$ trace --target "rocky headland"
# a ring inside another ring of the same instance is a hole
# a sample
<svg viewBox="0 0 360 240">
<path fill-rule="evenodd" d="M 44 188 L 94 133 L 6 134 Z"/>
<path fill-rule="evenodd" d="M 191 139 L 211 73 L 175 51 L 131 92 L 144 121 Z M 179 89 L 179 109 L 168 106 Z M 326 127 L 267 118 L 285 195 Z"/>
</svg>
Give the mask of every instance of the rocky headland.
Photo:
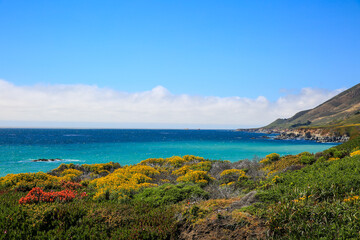
<svg viewBox="0 0 360 240">
<path fill-rule="evenodd" d="M 342 135 L 336 132 L 330 131 L 327 129 L 316 128 L 308 129 L 304 128 L 294 129 L 274 129 L 258 128 L 256 129 L 237 129 L 237 131 L 241 131 L 261 133 L 270 134 L 279 134 L 273 139 L 282 140 L 307 140 L 319 142 L 329 142 L 342 143 L 347 141 L 351 138 L 346 134 Z"/>
<path fill-rule="evenodd" d="M 249 129 L 238 129 L 238 131 L 256 132 L 260 133 L 271 134 L 277 133 L 276 139 L 299 139 L 310 140 L 320 142 L 336 142 L 343 143 L 360 135 L 360 83 L 341 93 L 312 109 L 301 111 L 289 118 L 280 118 L 264 127 Z"/>
</svg>

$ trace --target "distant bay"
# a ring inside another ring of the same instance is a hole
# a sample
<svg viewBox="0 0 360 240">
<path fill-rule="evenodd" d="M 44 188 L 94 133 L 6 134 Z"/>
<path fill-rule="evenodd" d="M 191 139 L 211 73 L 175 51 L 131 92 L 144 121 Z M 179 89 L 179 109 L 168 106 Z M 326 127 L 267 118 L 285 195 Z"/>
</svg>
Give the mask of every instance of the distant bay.
<svg viewBox="0 0 360 240">
<path fill-rule="evenodd" d="M 281 155 L 296 154 L 305 151 L 316 153 L 336 145 L 328 143 L 319 143 L 301 140 L 274 140 L 272 135 L 257 133 L 240 132 L 229 130 L 173 130 L 125 129 L 0 129 L 0 177 L 10 173 L 35 172 L 41 171 L 45 172 L 57 167 L 62 163 L 84 164 L 105 163 L 110 161 L 118 162 L 122 165 L 135 164 L 145 159 L 150 158 L 170 157 L 176 155 L 182 156 L 187 154 L 201 156 L 205 158 L 235 161 L 246 159 L 254 159 L 265 157 L 268 153 L 276 152 Z M 63 159 L 60 161 L 40 162 L 32 162 L 37 159 Z"/>
</svg>

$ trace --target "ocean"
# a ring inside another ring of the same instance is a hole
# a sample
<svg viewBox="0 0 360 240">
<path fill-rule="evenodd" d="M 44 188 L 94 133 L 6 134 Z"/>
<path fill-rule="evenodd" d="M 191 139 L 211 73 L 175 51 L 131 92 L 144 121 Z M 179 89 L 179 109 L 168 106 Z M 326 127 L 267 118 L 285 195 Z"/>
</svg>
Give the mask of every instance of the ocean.
<svg viewBox="0 0 360 240">
<path fill-rule="evenodd" d="M 173 156 L 194 155 L 214 160 L 223 160 L 236 161 L 246 159 L 254 160 L 265 157 L 269 153 L 276 152 L 283 156 L 289 154 L 297 154 L 304 151 L 315 153 L 337 145 L 328 143 L 319 143 L 302 140 L 273 140 L 274 135 L 269 135 L 258 133 L 241 132 L 229 130 L 173 130 L 125 129 L 0 129 L 0 177 L 10 173 L 36 172 L 41 171 L 46 172 L 57 167 L 62 163 L 87 164 L 114 162 L 118 162 L 122 165 L 136 164 L 148 158 L 164 158 Z M 62 159 L 61 161 L 47 162 L 32 162 L 37 159 L 57 159 Z"/>
</svg>

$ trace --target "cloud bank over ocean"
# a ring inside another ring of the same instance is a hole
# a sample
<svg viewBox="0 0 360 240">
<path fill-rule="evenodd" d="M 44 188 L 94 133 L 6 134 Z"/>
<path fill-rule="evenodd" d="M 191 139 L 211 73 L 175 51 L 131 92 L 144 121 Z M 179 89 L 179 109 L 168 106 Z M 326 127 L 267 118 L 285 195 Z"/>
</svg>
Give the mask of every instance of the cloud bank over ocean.
<svg viewBox="0 0 360 240">
<path fill-rule="evenodd" d="M 158 86 L 148 91 L 132 93 L 121 92 L 107 88 L 101 88 L 94 85 L 45 85 L 17 86 L 5 80 L 0 80 L 0 127 L 91 127 L 160 128 L 174 127 L 215 128 L 234 128 L 263 126 L 279 118 L 287 118 L 299 111 L 313 108 L 344 90 L 340 89 L 332 91 L 322 89 L 304 88 L 297 94 L 287 94 L 274 101 L 269 101 L 265 96 L 260 96 L 254 99 L 239 97 L 193 96 L 185 94 L 175 95 L 162 86 Z"/>
</svg>

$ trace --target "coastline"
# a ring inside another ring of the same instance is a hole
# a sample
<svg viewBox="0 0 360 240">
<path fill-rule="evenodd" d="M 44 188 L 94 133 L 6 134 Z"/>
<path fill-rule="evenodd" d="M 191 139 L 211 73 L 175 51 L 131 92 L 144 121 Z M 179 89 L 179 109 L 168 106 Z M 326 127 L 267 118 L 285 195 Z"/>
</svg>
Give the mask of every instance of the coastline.
<svg viewBox="0 0 360 240">
<path fill-rule="evenodd" d="M 305 140 L 314 141 L 320 143 L 343 143 L 348 141 L 351 138 L 345 134 L 343 135 L 327 130 L 319 128 L 308 129 L 304 128 L 294 129 L 278 129 L 256 128 L 250 129 L 236 129 L 236 131 L 247 132 L 259 133 L 270 134 L 279 134 L 273 139 L 280 140 Z"/>
</svg>

